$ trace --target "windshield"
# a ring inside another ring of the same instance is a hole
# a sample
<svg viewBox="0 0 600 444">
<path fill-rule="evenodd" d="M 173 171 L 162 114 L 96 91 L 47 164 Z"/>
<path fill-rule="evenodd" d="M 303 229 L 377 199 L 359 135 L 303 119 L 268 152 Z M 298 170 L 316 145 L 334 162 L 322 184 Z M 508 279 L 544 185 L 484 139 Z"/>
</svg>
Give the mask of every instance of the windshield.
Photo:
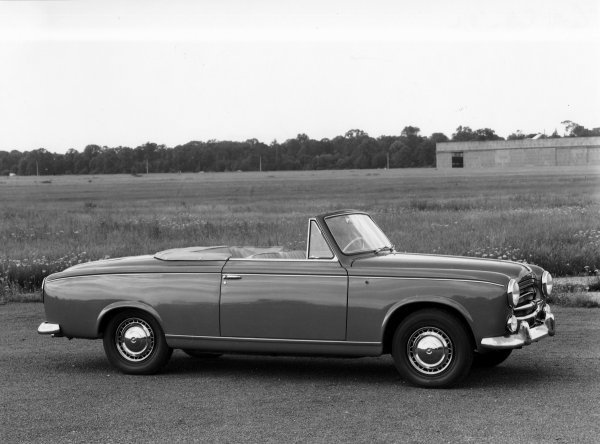
<svg viewBox="0 0 600 444">
<path fill-rule="evenodd" d="M 343 253 L 348 254 L 353 254 L 372 251 L 378 252 L 387 249 L 392 250 L 393 246 L 387 237 L 368 215 L 364 214 L 352 214 L 346 215 L 334 216 L 326 218 L 325 221 L 335 240 Z"/>
</svg>

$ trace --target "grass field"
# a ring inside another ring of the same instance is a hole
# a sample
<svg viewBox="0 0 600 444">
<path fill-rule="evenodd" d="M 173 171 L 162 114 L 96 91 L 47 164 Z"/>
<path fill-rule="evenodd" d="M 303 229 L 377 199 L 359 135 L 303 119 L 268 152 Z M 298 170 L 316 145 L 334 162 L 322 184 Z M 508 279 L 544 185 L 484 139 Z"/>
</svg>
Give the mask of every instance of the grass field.
<svg viewBox="0 0 600 444">
<path fill-rule="evenodd" d="M 369 211 L 400 251 L 451 254 L 499 258 L 537 263 L 558 276 L 592 274 L 600 265 L 600 170 L 596 168 L 554 169 L 543 170 L 443 171 L 431 169 L 416 169 L 283 172 L 170 174 L 135 177 L 127 175 L 105 176 L 0 177 L 0 241 L 2 245 L 0 260 L 0 291 L 7 295 L 38 289 L 44 276 L 78 262 L 103 258 L 150 253 L 173 247 L 201 245 L 283 245 L 294 249 L 305 248 L 306 221 L 309 216 L 334 209 L 353 208 Z"/>
</svg>

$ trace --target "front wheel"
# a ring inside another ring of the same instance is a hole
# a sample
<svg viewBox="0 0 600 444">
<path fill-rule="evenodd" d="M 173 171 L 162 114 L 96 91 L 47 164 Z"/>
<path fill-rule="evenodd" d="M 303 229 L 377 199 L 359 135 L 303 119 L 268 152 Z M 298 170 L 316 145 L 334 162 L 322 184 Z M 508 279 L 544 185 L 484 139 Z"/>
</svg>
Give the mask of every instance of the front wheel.
<svg viewBox="0 0 600 444">
<path fill-rule="evenodd" d="M 127 310 L 118 313 L 110 319 L 104 331 L 103 342 L 106 355 L 110 363 L 123 372 L 129 374 L 150 374 L 155 373 L 163 367 L 169 359 L 173 351 L 167 344 L 162 330 L 155 318 L 144 312 L 136 310 Z"/>
<path fill-rule="evenodd" d="M 448 387 L 457 383 L 466 377 L 470 370 L 473 360 L 473 348 L 469 334 L 461 320 L 449 312 L 439 309 L 428 309 L 418 311 L 408 316 L 397 328 L 393 337 L 392 352 L 395 364 L 401 376 L 416 385 L 424 387 Z"/>
</svg>

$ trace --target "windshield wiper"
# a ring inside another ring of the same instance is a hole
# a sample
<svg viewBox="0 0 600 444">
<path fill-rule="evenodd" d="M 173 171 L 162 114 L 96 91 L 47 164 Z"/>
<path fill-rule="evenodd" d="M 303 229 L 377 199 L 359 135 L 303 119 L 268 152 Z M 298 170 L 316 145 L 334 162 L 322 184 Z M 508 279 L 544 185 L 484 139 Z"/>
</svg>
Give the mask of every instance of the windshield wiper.
<svg viewBox="0 0 600 444">
<path fill-rule="evenodd" d="M 374 250 L 374 253 L 377 254 L 381 252 L 382 251 L 389 251 L 393 253 L 395 250 L 394 244 L 389 246 L 384 246 Z"/>
</svg>

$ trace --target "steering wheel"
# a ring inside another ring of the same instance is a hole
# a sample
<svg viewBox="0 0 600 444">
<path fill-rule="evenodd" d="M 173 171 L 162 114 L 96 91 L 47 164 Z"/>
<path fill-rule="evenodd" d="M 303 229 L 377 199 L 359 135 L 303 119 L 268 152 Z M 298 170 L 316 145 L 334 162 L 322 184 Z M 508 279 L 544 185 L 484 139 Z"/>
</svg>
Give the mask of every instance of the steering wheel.
<svg viewBox="0 0 600 444">
<path fill-rule="evenodd" d="M 364 239 L 360 236 L 358 236 L 349 241 L 343 249 L 342 247 L 342 251 L 345 253 L 346 253 L 351 245 L 359 241 L 362 241 L 364 246 Z"/>
</svg>

